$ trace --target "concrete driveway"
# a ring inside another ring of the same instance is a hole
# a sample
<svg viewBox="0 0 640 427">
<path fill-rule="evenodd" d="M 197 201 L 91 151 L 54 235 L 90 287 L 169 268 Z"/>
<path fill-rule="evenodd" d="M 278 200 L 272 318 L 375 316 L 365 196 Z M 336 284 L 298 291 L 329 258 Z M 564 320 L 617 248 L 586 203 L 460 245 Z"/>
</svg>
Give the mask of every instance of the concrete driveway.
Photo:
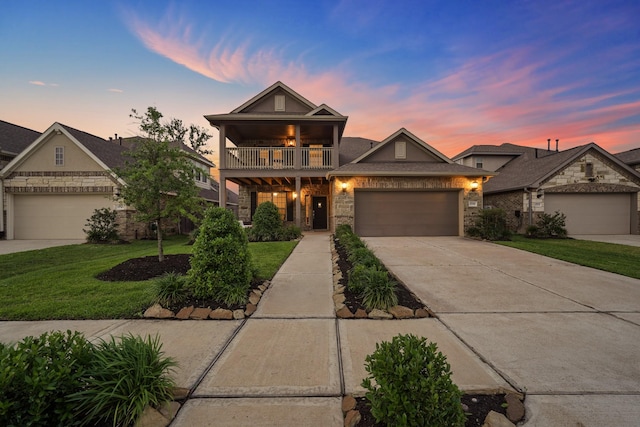
<svg viewBox="0 0 640 427">
<path fill-rule="evenodd" d="M 632 246 L 636 246 L 640 247 L 640 235 L 626 234 L 628 235 L 572 235 L 568 237 L 580 240 L 588 240 L 607 243 L 611 243 Z"/>
<path fill-rule="evenodd" d="M 397 238 L 365 238 L 367 244 L 391 271 L 425 302 L 448 328 L 515 388 L 527 393 L 526 405 L 531 415 L 525 426 L 577 426 L 637 425 L 640 415 L 640 281 L 489 243 L 455 237 Z"/>
<path fill-rule="evenodd" d="M 12 253 L 43 249 L 51 247 L 80 244 L 85 243 L 87 240 L 76 239 L 74 240 L 0 240 L 0 255 Z"/>
</svg>

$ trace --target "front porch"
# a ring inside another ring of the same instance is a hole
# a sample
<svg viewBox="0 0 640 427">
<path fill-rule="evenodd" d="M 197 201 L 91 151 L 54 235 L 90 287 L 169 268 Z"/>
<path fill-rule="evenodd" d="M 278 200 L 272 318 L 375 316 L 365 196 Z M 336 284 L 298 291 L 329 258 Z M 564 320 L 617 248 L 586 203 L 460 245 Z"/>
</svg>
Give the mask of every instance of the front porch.
<svg viewBox="0 0 640 427">
<path fill-rule="evenodd" d="M 296 178 L 282 177 L 265 178 L 264 177 L 251 180 L 246 178 L 229 180 L 239 184 L 238 218 L 246 224 L 251 223 L 254 212 L 258 205 L 267 201 L 273 202 L 279 209 L 284 221 L 296 225 L 305 231 L 316 230 L 329 230 L 330 202 L 330 195 L 329 182 L 323 177 L 300 177 Z"/>
</svg>

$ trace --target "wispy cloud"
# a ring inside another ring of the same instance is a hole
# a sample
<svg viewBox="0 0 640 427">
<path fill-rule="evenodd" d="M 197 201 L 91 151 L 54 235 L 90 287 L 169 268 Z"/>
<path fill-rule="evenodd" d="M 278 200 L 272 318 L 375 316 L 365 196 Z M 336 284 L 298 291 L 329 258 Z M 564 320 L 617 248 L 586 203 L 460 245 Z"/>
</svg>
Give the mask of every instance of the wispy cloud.
<svg viewBox="0 0 640 427">
<path fill-rule="evenodd" d="M 35 80 L 27 82 L 30 83 L 28 84 L 39 86 L 45 86 L 58 87 L 59 85 L 60 84 L 54 83 L 46 83 L 41 81 Z"/>
<path fill-rule="evenodd" d="M 124 91 L 120 89 L 113 88 L 109 88 L 108 91 L 108 92 L 117 93 L 123 93 Z"/>
<path fill-rule="evenodd" d="M 557 77 L 570 75 L 575 64 L 563 65 L 559 58 L 568 53 L 560 51 L 536 56 L 534 46 L 514 47 L 492 54 L 468 58 L 445 75 L 407 86 L 402 84 L 372 85 L 343 69 L 309 70 L 301 60 L 286 60 L 284 51 L 274 48 L 256 49 L 248 42 L 237 42 L 224 38 L 212 47 L 205 46 L 204 37 L 196 38 L 193 26 L 169 13 L 160 25 L 154 26 L 133 15 L 129 15 L 129 24 L 133 32 L 147 48 L 195 72 L 220 82 L 268 86 L 279 79 L 315 103 L 325 102 L 350 117 L 347 134 L 381 140 L 403 126 L 447 154 L 453 155 L 474 144 L 496 144 L 507 142 L 540 146 L 549 138 L 559 138 L 568 146 L 594 141 L 606 147 L 637 143 L 640 138 L 640 124 L 628 118 L 638 115 L 640 89 L 623 92 L 604 92 L 593 96 L 587 89 L 595 82 L 577 78 L 568 83 Z"/>
</svg>

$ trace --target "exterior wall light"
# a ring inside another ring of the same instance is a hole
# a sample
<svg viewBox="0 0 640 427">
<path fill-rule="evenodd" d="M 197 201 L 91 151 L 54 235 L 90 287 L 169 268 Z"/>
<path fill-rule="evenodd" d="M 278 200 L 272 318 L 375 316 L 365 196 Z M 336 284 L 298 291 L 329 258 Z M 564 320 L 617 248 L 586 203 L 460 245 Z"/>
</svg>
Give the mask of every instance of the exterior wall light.
<svg viewBox="0 0 640 427">
<path fill-rule="evenodd" d="M 478 189 L 479 185 L 477 181 L 475 180 L 471 182 L 471 191 L 476 191 Z"/>
<path fill-rule="evenodd" d="M 297 198 L 297 192 L 293 192 L 292 196 L 294 200 Z"/>
<path fill-rule="evenodd" d="M 344 181 L 341 185 L 342 191 L 343 193 L 346 192 L 347 188 L 347 183 L 345 182 Z"/>
</svg>

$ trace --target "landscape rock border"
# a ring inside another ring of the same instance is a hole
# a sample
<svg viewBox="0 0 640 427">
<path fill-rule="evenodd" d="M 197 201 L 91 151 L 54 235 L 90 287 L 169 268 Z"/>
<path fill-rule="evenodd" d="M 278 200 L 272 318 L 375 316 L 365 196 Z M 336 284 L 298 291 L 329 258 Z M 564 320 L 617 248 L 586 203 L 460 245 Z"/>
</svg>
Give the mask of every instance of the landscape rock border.
<svg viewBox="0 0 640 427">
<path fill-rule="evenodd" d="M 334 239 L 330 239 L 333 266 L 332 270 L 333 276 L 333 298 L 336 317 L 343 319 L 373 319 L 377 320 L 388 319 L 404 319 L 419 318 L 436 317 L 434 313 L 425 306 L 415 310 L 401 305 L 397 305 L 386 310 L 373 309 L 369 313 L 363 309 L 357 309 L 354 314 L 344 303 L 346 298 L 344 294 L 345 286 L 340 283 L 344 277 L 341 269 L 338 264 L 339 255 L 335 247 Z M 394 278 L 399 282 L 401 286 L 405 286 L 395 277 Z M 418 301 L 420 300 L 412 294 Z"/>
<path fill-rule="evenodd" d="M 181 308 L 177 313 L 164 307 L 157 303 L 148 308 L 143 314 L 143 318 L 184 320 L 241 320 L 252 315 L 257 309 L 258 304 L 264 293 L 269 287 L 271 282 L 268 279 L 250 292 L 248 298 L 249 301 L 243 309 L 232 310 L 221 308 L 212 309 L 209 307 L 194 307 L 193 305 Z"/>
</svg>

